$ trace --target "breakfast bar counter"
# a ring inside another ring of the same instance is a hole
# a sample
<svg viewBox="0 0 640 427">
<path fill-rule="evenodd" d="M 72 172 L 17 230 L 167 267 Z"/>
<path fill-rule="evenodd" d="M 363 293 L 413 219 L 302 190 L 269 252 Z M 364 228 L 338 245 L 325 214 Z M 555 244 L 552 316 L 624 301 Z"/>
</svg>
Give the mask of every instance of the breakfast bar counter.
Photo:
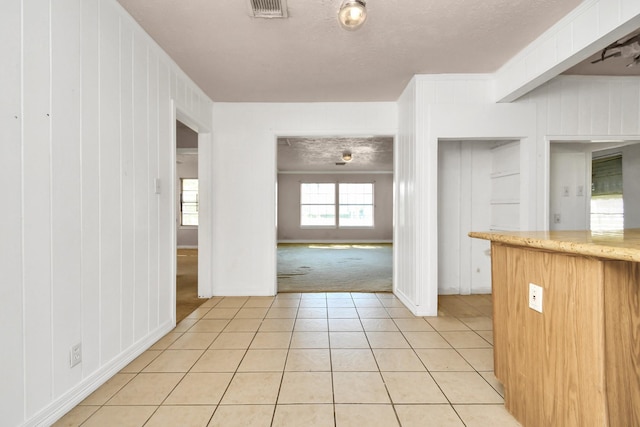
<svg viewBox="0 0 640 427">
<path fill-rule="evenodd" d="M 523 426 L 640 426 L 640 228 L 613 232 L 569 231 L 500 232 L 470 232 L 470 237 L 491 240 L 494 346 L 494 370 L 505 389 L 505 406 Z M 540 310 L 530 309 L 530 288 L 536 288 L 536 299 Z"/>
</svg>

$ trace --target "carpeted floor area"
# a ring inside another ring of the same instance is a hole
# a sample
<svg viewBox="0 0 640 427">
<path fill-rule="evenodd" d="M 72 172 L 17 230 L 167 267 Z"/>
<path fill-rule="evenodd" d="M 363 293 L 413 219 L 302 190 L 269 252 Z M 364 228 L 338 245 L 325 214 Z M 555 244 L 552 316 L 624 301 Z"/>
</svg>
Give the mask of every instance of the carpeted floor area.
<svg viewBox="0 0 640 427">
<path fill-rule="evenodd" d="M 178 249 L 177 254 L 176 298 L 176 323 L 178 323 L 186 317 L 207 300 L 206 298 L 202 299 L 198 298 L 197 288 L 198 286 L 198 249 Z"/>
<path fill-rule="evenodd" d="M 277 278 L 279 292 L 392 292 L 392 244 L 278 244 Z"/>
</svg>

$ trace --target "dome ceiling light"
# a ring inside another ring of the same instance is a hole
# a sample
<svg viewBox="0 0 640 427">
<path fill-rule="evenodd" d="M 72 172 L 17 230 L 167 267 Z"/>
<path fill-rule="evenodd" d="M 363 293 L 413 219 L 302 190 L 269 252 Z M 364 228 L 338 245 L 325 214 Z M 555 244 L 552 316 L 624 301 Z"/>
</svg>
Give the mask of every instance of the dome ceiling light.
<svg viewBox="0 0 640 427">
<path fill-rule="evenodd" d="M 366 20 L 367 16 L 366 9 L 366 4 L 364 0 L 344 0 L 338 14 L 338 18 L 341 25 L 344 29 L 351 31 L 356 30 L 362 26 Z"/>
</svg>

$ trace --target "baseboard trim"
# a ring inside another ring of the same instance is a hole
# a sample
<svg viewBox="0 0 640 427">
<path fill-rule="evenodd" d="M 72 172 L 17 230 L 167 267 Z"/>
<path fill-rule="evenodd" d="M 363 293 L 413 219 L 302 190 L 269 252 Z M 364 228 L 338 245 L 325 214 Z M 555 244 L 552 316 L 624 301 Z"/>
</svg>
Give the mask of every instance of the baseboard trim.
<svg viewBox="0 0 640 427">
<path fill-rule="evenodd" d="M 351 239 L 347 240 L 278 240 L 277 243 L 288 244 L 392 244 L 394 240 L 382 240 L 378 239 L 370 240 L 356 240 Z"/>
<path fill-rule="evenodd" d="M 112 377 L 174 328 L 173 321 L 168 321 L 159 327 L 140 341 L 136 343 L 110 361 L 108 362 L 58 398 L 53 401 L 23 424 L 25 426 L 46 426 L 51 425 L 61 418 Z"/>
</svg>

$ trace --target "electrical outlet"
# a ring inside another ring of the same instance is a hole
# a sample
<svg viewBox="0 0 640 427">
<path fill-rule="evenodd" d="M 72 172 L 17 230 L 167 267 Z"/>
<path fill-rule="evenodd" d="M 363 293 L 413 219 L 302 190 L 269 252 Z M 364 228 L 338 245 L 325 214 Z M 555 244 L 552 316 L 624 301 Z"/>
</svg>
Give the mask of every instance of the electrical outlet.
<svg viewBox="0 0 640 427">
<path fill-rule="evenodd" d="M 556 225 L 557 224 L 561 223 L 561 214 L 557 213 L 556 212 L 553 216 L 553 221 Z"/>
<path fill-rule="evenodd" d="M 529 287 L 529 307 L 534 310 L 542 313 L 543 309 L 543 288 L 530 282 Z"/>
<path fill-rule="evenodd" d="M 79 343 L 71 347 L 70 354 L 70 367 L 72 368 L 77 365 L 81 363 L 82 359 L 81 343 Z"/>
<path fill-rule="evenodd" d="M 562 196 L 565 197 L 569 197 L 570 195 L 570 187 L 568 186 L 563 186 Z"/>
<path fill-rule="evenodd" d="M 578 185 L 576 191 L 576 196 L 581 197 L 585 196 L 584 195 L 584 186 L 582 185 Z"/>
</svg>

